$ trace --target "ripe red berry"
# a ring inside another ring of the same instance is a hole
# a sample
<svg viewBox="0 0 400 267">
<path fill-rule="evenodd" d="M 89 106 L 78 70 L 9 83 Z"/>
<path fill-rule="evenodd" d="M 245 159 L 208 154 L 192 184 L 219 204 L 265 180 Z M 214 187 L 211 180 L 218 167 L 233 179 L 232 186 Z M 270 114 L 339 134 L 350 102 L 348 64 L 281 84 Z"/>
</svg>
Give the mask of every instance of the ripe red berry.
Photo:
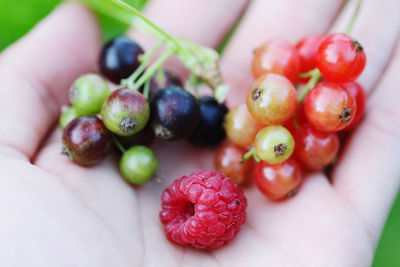
<svg viewBox="0 0 400 267">
<path fill-rule="evenodd" d="M 236 145 L 229 143 L 224 143 L 219 146 L 216 151 L 214 162 L 214 166 L 217 171 L 222 173 L 234 181 L 238 185 L 245 183 L 248 179 L 251 173 L 253 165 L 253 160 L 251 159 L 241 163 L 241 158 L 246 154 L 247 150 Z"/>
<path fill-rule="evenodd" d="M 355 129 L 361 120 L 364 115 L 365 111 L 366 99 L 366 95 L 364 89 L 356 82 L 351 82 L 343 84 L 348 90 L 355 100 L 356 102 L 357 110 L 354 116 L 354 118 L 352 122 L 346 127 L 346 130 L 351 130 Z"/>
<path fill-rule="evenodd" d="M 253 77 L 257 78 L 268 73 L 275 73 L 283 75 L 287 77 L 290 81 L 294 82 L 297 78 L 299 70 L 300 61 L 299 56 L 295 48 L 291 44 L 284 40 L 270 40 L 256 49 L 255 49 L 253 57 L 252 66 Z"/>
<path fill-rule="evenodd" d="M 311 170 L 320 170 L 322 169 L 332 162 L 337 155 L 339 148 L 340 144 L 339 139 L 336 133 L 328 133 L 319 131 L 314 129 L 309 125 L 305 125 L 300 129 L 296 132 L 295 139 L 296 144 L 295 151 L 295 155 L 297 159 L 302 165 Z"/>
<path fill-rule="evenodd" d="M 267 125 L 279 125 L 287 121 L 291 117 L 292 117 L 296 109 L 297 101 L 297 93 L 292 83 L 282 75 L 276 74 L 268 74 L 261 77 L 255 81 L 248 93 L 247 100 L 247 106 L 249 111 L 260 124 Z"/>
<path fill-rule="evenodd" d="M 321 35 L 311 35 L 305 37 L 298 42 L 295 46 L 298 52 L 300 59 L 300 73 L 305 73 L 315 68 L 316 68 L 316 54 L 321 43 L 324 37 Z M 298 81 L 306 83 L 309 79 L 310 78 L 299 78 Z"/>
<path fill-rule="evenodd" d="M 164 226 L 167 238 L 171 241 L 183 245 L 191 245 L 194 247 L 202 249 L 219 248 L 224 246 L 232 240 L 240 230 L 245 221 L 247 202 L 242 190 L 229 179 L 222 174 L 206 170 L 192 172 L 189 176 L 184 176 L 177 179 L 172 182 L 169 187 L 164 190 L 161 196 L 162 204 L 162 209 L 160 213 L 160 219 Z"/>
<path fill-rule="evenodd" d="M 331 82 L 321 82 L 309 92 L 304 102 L 304 108 L 307 119 L 313 127 L 319 130 L 329 132 L 333 132 L 341 130 L 351 123 L 356 113 L 356 103 L 349 91 L 342 85 Z"/>
<path fill-rule="evenodd" d="M 366 55 L 360 43 L 348 35 L 341 33 L 333 34 L 326 37 L 322 42 L 319 47 L 316 58 L 317 66 L 324 78 L 334 82 L 347 82 L 354 81 L 362 72 L 366 63 Z"/>
<path fill-rule="evenodd" d="M 293 196 L 297 192 L 299 187 L 301 184 L 303 179 L 300 167 L 295 160 L 290 159 L 280 164 L 272 165 L 262 161 L 256 164 L 254 171 L 254 179 L 257 186 L 262 193 L 270 199 L 274 201 L 278 201 Z"/>
</svg>

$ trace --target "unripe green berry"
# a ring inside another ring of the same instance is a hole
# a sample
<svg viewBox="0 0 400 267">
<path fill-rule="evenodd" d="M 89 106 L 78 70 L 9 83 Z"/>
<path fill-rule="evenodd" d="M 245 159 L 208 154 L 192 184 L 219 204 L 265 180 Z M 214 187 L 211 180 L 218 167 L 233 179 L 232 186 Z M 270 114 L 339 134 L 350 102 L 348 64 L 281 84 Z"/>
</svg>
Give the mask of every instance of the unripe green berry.
<svg viewBox="0 0 400 267">
<path fill-rule="evenodd" d="M 78 117 L 78 113 L 76 111 L 73 107 L 69 107 L 62 111 L 59 121 L 59 125 L 62 131 L 63 129 L 73 120 Z"/>
<path fill-rule="evenodd" d="M 102 105 L 104 101 L 111 93 L 107 83 L 103 78 L 96 74 L 86 74 L 81 76 L 74 82 L 69 91 L 70 102 L 80 116 L 83 115 L 95 115 L 100 113 Z"/>
<path fill-rule="evenodd" d="M 149 181 L 158 167 L 158 161 L 155 155 L 152 150 L 145 146 L 134 146 L 125 152 L 122 157 L 120 161 L 120 171 L 123 177 L 129 182 L 133 184 L 143 184 Z"/>
<path fill-rule="evenodd" d="M 255 139 L 254 146 L 256 155 L 264 161 L 270 164 L 278 164 L 286 160 L 290 157 L 294 150 L 295 142 L 293 137 L 289 131 L 285 127 L 281 126 L 269 126 L 262 129 L 257 135 Z"/>
<path fill-rule="evenodd" d="M 140 92 L 132 90 L 128 88 L 122 88 L 113 92 L 104 102 L 101 112 L 103 122 L 108 129 L 116 134 L 123 136 L 129 136 L 136 133 L 145 127 L 150 115 L 150 108 L 147 100 Z"/>
</svg>

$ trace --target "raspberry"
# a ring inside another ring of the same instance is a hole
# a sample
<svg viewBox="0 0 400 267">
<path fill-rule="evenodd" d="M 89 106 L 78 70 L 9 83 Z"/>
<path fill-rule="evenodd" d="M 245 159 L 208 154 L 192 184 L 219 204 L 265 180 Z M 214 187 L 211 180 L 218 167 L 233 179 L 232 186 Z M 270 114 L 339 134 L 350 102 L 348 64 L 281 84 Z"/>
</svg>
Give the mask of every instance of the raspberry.
<svg viewBox="0 0 400 267">
<path fill-rule="evenodd" d="M 202 249 L 219 248 L 224 246 L 232 240 L 240 230 L 246 219 L 245 212 L 247 205 L 247 201 L 242 190 L 229 179 L 220 173 L 206 170 L 192 172 L 189 176 L 183 176 L 173 181 L 168 188 L 164 190 L 161 196 L 162 204 L 162 209 L 160 213 L 160 220 L 164 224 L 166 235 L 169 240 L 182 245 L 186 245 L 190 244 L 194 247 Z"/>
</svg>

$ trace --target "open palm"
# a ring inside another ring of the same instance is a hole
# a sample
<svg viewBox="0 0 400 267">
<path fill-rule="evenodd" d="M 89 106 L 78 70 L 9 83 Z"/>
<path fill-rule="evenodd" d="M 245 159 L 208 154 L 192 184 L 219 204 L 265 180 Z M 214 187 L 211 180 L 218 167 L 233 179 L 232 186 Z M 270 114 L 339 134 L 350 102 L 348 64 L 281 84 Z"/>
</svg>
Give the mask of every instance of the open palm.
<svg viewBox="0 0 400 267">
<path fill-rule="evenodd" d="M 97 26 L 91 14 L 76 3 L 66 3 L 46 19 L 31 33 L 0 55 L 0 92 L 3 97 L 0 107 L 0 250 L 0 266 L 311 266 L 366 266 L 371 263 L 375 248 L 388 212 L 399 187 L 400 166 L 395 162 L 400 148 L 400 108 L 398 104 L 400 79 L 396 72 L 400 68 L 399 17 L 396 12 L 400 7 L 399 2 L 394 0 L 372 0 L 365 2 L 352 34 L 364 45 L 369 61 L 360 82 L 370 93 L 366 117 L 360 128 L 351 136 L 330 180 L 322 174 L 310 174 L 297 196 L 282 203 L 270 203 L 252 184 L 244 190 L 248 199 L 248 219 L 241 232 L 229 246 L 215 251 L 206 252 L 174 245 L 166 240 L 158 216 L 161 192 L 173 178 L 186 174 L 195 169 L 211 168 L 212 151 L 196 149 L 185 143 L 157 143 L 154 147 L 161 163 L 159 173 L 163 178 L 162 182 L 153 181 L 141 187 L 131 187 L 119 175 L 116 166 L 117 159 L 111 157 L 95 168 L 83 168 L 72 163 L 60 153 L 61 132 L 55 126 L 60 105 L 67 100 L 67 88 L 78 75 L 94 70 L 100 46 Z M 281 37 L 294 42 L 304 35 L 343 29 L 350 14 L 351 4 L 338 15 L 343 3 L 339 1 L 305 0 L 301 1 L 227 0 L 202 1 L 186 0 L 152 0 L 146 10 L 147 15 L 169 32 L 215 48 L 245 9 L 246 11 L 239 28 L 225 51 L 221 67 L 225 77 L 233 89 L 228 99 L 229 105 L 241 103 L 252 81 L 250 71 L 251 49 L 270 38 Z M 132 32 L 138 41 L 150 46 L 150 41 L 138 33 Z M 374 21 L 377 8 L 386 15 Z M 174 62 L 170 62 L 170 68 L 177 67 Z"/>
</svg>

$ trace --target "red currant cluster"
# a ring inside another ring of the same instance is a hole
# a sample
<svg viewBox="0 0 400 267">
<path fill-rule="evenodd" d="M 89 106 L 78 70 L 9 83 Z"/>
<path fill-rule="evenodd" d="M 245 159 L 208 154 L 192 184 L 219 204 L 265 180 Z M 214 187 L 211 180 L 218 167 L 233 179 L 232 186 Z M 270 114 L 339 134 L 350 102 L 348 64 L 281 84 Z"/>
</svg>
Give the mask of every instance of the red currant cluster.
<svg viewBox="0 0 400 267">
<path fill-rule="evenodd" d="M 333 162 L 338 153 L 340 144 L 337 132 L 352 130 L 358 125 L 364 113 L 366 96 L 362 88 L 355 80 L 362 72 L 366 63 L 366 56 L 360 43 L 346 34 L 339 33 L 326 36 L 308 36 L 301 40 L 294 46 L 283 40 L 272 40 L 255 49 L 252 64 L 252 72 L 256 80 L 248 92 L 246 105 L 242 104 L 230 110 L 226 117 L 225 124 L 226 134 L 232 143 L 224 144 L 218 148 L 215 159 L 215 168 L 230 177 L 237 183 L 244 183 L 253 170 L 254 181 L 262 193 L 272 200 L 281 200 L 291 196 L 298 191 L 303 179 L 302 170 L 309 171 L 321 170 Z M 251 157 L 256 161 L 254 169 Z M 249 146 L 254 147 L 246 152 Z"/>
</svg>

